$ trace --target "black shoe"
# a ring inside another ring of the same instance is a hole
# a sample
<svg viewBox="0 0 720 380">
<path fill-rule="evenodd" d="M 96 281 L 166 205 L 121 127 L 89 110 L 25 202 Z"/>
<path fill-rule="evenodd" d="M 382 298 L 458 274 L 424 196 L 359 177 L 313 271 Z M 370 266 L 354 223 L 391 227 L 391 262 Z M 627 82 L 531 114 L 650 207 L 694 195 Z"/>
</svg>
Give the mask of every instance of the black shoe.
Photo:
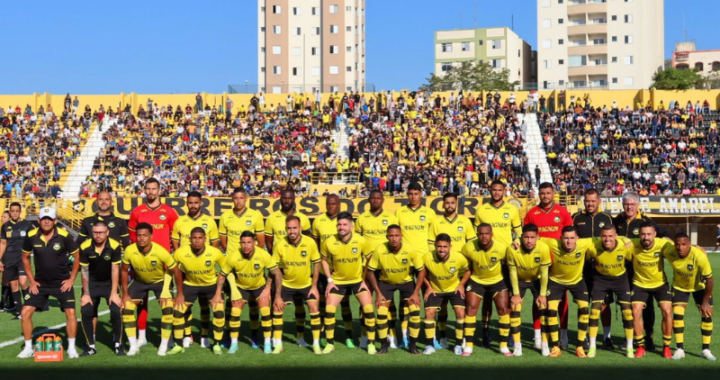
<svg viewBox="0 0 720 380">
<path fill-rule="evenodd" d="M 422 351 L 420 351 L 417 347 L 416 342 L 412 341 L 409 345 L 408 350 L 413 356 L 417 356 L 422 355 Z"/>
<path fill-rule="evenodd" d="M 21 319 L 21 314 L 17 313 L 19 314 L 17 314 L 12 318 L 10 319 L 13 320 L 21 320 L 22 318 Z"/>
<path fill-rule="evenodd" d="M 482 346 L 483 348 L 490 349 L 491 345 L 491 338 L 489 329 L 484 329 L 483 331 Z"/>
<path fill-rule="evenodd" d="M 655 352 L 656 348 L 654 344 L 653 339 L 650 335 L 646 339 L 645 346 L 645 350 L 648 352 Z"/>
<path fill-rule="evenodd" d="M 583 343 L 583 347 L 585 351 L 588 351 L 590 347 L 590 345 L 588 337 L 586 337 Z"/>
<path fill-rule="evenodd" d="M 116 356 L 126 356 L 126 353 L 123 346 L 121 345 L 117 345 L 114 350 Z"/>
<path fill-rule="evenodd" d="M 614 350 L 615 348 L 612 339 L 608 338 L 605 338 L 603 344 L 603 349 L 608 350 Z"/>
<path fill-rule="evenodd" d="M 87 347 L 81 355 L 80 353 L 80 357 L 84 357 L 96 355 L 97 353 L 96 349 L 91 347 Z"/>
<path fill-rule="evenodd" d="M 388 339 L 386 339 L 382 341 L 381 348 L 375 353 L 378 355 L 383 355 L 388 353 L 390 349 L 390 344 Z"/>
</svg>

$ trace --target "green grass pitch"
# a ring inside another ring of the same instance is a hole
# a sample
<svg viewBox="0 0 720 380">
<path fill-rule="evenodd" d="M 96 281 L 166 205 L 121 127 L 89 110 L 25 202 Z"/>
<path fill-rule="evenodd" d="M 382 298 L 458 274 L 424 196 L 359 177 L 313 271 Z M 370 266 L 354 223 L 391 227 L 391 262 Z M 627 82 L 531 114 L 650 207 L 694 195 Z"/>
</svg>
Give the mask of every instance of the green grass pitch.
<svg viewBox="0 0 720 380">
<path fill-rule="evenodd" d="M 496 315 L 492 321 L 493 347 L 489 350 L 477 346 L 472 357 L 457 357 L 450 351 L 442 351 L 430 356 L 414 357 L 404 350 L 393 350 L 386 356 L 369 356 L 363 350 L 346 348 L 343 343 L 345 337 L 339 312 L 336 336 L 336 352 L 329 355 L 313 355 L 310 350 L 295 345 L 295 325 L 292 305 L 286 310 L 285 351 L 280 355 L 264 355 L 261 350 L 251 349 L 248 342 L 249 328 L 247 308 L 242 315 L 241 349 L 237 354 L 217 356 L 195 344 L 184 353 L 174 357 L 158 357 L 155 352 L 160 339 L 159 329 L 160 319 L 158 303 L 151 301 L 148 337 L 150 344 L 142 348 L 139 356 L 116 358 L 110 348 L 109 315 L 101 316 L 98 326 L 98 356 L 73 360 L 66 359 L 60 363 L 35 363 L 32 359 L 22 360 L 15 358 L 21 347 L 20 342 L 0 348 L 0 376 L 4 379 L 27 378 L 35 376 L 58 379 L 146 379 L 150 378 L 183 379 L 263 378 L 268 379 L 281 378 L 293 380 L 331 378 L 335 380 L 356 379 L 442 379 L 511 377 L 519 379 L 544 377 L 576 379 L 637 379 L 678 378 L 708 375 L 712 378 L 720 374 L 720 362 L 710 362 L 700 358 L 700 316 L 691 301 L 686 314 L 685 345 L 687 356 L 683 361 L 666 360 L 656 353 L 649 353 L 644 359 L 627 359 L 619 349 L 613 352 L 599 350 L 595 359 L 579 359 L 574 356 L 576 340 L 576 307 L 572 304 L 570 314 L 570 349 L 557 359 L 545 358 L 531 347 L 533 334 L 530 296 L 523 307 L 523 332 L 524 356 L 507 358 L 498 353 Z M 37 313 L 34 318 L 35 332 L 64 323 L 64 316 L 56 306 L 48 312 Z M 20 321 L 10 321 L 12 316 L 2 312 L 0 316 L 0 344 L 17 339 L 20 333 Z M 613 337 L 617 346 L 624 339 L 621 320 L 613 305 Z M 199 341 L 199 308 L 195 305 L 194 336 Z M 655 345 L 661 346 L 659 309 L 657 313 Z M 720 254 L 709 254 L 713 268 L 720 268 Z M 78 349 L 85 345 L 82 329 L 78 326 Z M 720 346 L 715 338 L 711 348 L 716 355 L 720 354 Z M 453 324 L 449 322 L 448 335 L 454 337 Z M 353 299 L 353 314 L 357 318 L 357 303 Z M 310 340 L 309 319 L 306 328 L 306 340 Z M 360 325 L 355 320 L 355 336 L 359 335 Z M 60 334 L 65 338 L 65 329 L 59 329 Z M 79 301 L 79 279 L 76 289 Z M 716 288 L 715 295 L 720 295 Z"/>
</svg>

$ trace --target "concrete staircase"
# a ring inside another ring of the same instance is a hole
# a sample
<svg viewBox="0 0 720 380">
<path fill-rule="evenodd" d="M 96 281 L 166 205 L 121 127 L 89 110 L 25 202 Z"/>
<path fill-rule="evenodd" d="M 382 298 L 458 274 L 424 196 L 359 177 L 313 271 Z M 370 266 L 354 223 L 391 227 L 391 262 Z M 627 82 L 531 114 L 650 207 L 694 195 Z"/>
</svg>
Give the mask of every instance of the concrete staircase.
<svg viewBox="0 0 720 380">
<path fill-rule="evenodd" d="M 348 128 L 342 123 L 339 132 L 333 129 L 331 134 L 332 138 L 338 145 L 338 150 L 336 153 L 337 156 L 342 159 L 347 159 L 349 156 L 349 139 Z"/>
<path fill-rule="evenodd" d="M 542 134 L 537 119 L 537 114 L 533 113 L 523 114 L 519 115 L 519 119 L 521 123 L 524 138 L 525 138 L 524 150 L 528 157 L 528 169 L 533 179 L 533 188 L 538 195 L 538 187 L 535 181 L 535 167 L 539 166 L 541 173 L 541 182 L 552 182 L 552 174 L 547 159 L 547 155 L 544 142 L 542 138 Z"/>
<path fill-rule="evenodd" d="M 98 156 L 101 149 L 106 145 L 102 139 L 103 132 L 116 123 L 116 119 L 111 120 L 104 120 L 102 124 L 91 130 L 91 134 L 82 150 L 80 155 L 77 159 L 62 187 L 63 193 L 63 198 L 68 199 L 78 199 L 82 183 L 91 174 L 95 160 Z"/>
</svg>

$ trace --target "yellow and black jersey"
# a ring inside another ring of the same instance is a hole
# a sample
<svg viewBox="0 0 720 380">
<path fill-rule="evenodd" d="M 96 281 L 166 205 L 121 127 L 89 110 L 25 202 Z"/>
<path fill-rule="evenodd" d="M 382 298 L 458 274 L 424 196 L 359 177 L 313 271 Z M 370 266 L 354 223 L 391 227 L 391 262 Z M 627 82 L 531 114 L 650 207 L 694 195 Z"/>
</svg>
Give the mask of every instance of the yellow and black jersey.
<svg viewBox="0 0 720 380">
<path fill-rule="evenodd" d="M 289 288 L 300 289 L 306 288 L 312 285 L 312 277 L 314 269 L 314 265 L 320 262 L 320 255 L 316 243 L 312 238 L 302 235 L 300 241 L 296 245 L 289 242 L 287 236 L 273 244 L 273 258 L 283 273 L 283 281 L 282 285 Z"/>
<path fill-rule="evenodd" d="M 462 249 L 462 253 L 468 261 L 472 272 L 471 279 L 476 282 L 483 285 L 489 285 L 497 283 L 503 280 L 502 267 L 506 259 L 507 246 L 495 240 L 489 250 L 482 250 L 479 240 L 476 239 L 465 244 Z"/>
<path fill-rule="evenodd" d="M 513 232 L 516 234 L 515 238 L 519 238 L 522 230 L 522 224 L 517 207 L 507 202 L 503 202 L 502 206 L 496 207 L 489 203 L 485 203 L 477 208 L 475 215 L 474 225 L 478 226 L 483 223 L 487 223 L 491 225 L 493 229 L 493 238 L 506 245 L 511 245 L 513 242 Z"/>
<path fill-rule="evenodd" d="M 619 277 L 625 275 L 626 271 L 626 261 L 632 260 L 632 255 L 631 248 L 626 248 L 625 245 L 628 241 L 625 237 L 618 236 L 615 248 L 609 251 L 604 248 L 600 239 L 594 239 L 594 249 L 588 251 L 588 259 L 593 259 L 593 264 L 594 274 L 609 277 Z"/>
<path fill-rule="evenodd" d="M 221 268 L 225 265 L 226 256 L 218 249 L 211 246 L 206 246 L 203 253 L 196 255 L 192 250 L 190 245 L 182 245 L 175 253 L 173 257 L 178 265 L 179 270 L 185 274 L 185 278 L 182 284 L 193 286 L 207 286 L 217 284 L 217 268 Z"/>
<path fill-rule="evenodd" d="M 432 223 L 430 228 L 430 232 L 428 238 L 428 245 L 433 246 L 435 242 L 435 238 L 442 233 L 447 233 L 452 239 L 451 248 L 452 252 L 460 253 L 466 242 L 473 240 L 477 238 L 473 225 L 467 217 L 460 215 L 456 215 L 456 217 L 452 219 L 448 219 L 444 216 L 436 217 Z"/>
<path fill-rule="evenodd" d="M 214 242 L 218 241 L 219 239 L 218 229 L 214 219 L 208 215 L 200 214 L 197 218 L 193 218 L 187 215 L 180 217 L 174 224 L 171 237 L 173 241 L 176 241 L 180 243 L 180 247 L 187 246 L 190 244 L 190 238 L 191 232 L 194 228 L 199 227 L 203 228 L 206 233 L 206 245 L 209 246 Z"/>
<path fill-rule="evenodd" d="M 266 285 L 266 270 L 273 270 L 279 266 L 267 251 L 256 246 L 252 256 L 248 257 L 242 254 L 233 255 L 227 258 L 222 269 L 222 275 L 227 276 L 234 273 L 235 279 L 235 284 L 239 287 L 246 290 L 254 290 Z"/>
<path fill-rule="evenodd" d="M 413 274 L 411 268 L 417 271 L 421 271 L 424 267 L 421 253 L 414 249 L 414 247 L 408 247 L 403 244 L 398 252 L 391 252 L 387 243 L 383 243 L 375 248 L 372 253 L 368 266 L 368 270 L 375 271 L 380 271 L 380 281 L 393 285 L 397 285 L 407 283 L 413 281 Z"/>
<path fill-rule="evenodd" d="M 451 251 L 449 255 L 445 261 L 441 261 L 437 255 L 437 250 L 425 254 L 423 258 L 423 263 L 427 271 L 427 278 L 433 290 L 438 293 L 445 293 L 454 292 L 457 288 L 464 273 L 470 268 L 467 259 L 460 253 Z"/>
<path fill-rule="evenodd" d="M 525 252 L 522 248 L 516 250 L 509 246 L 507 250 L 506 256 L 507 266 L 516 268 L 518 281 L 523 282 L 533 282 L 539 280 L 541 276 L 541 267 L 545 266 L 549 267 L 552 263 L 550 249 L 545 243 L 538 241 L 534 249 L 529 252 Z"/>
<path fill-rule="evenodd" d="M 69 279 L 72 266 L 67 257 L 75 255 L 79 251 L 75 241 L 69 233 L 69 232 L 61 228 L 55 226 L 52 236 L 46 241 L 39 228 L 28 231 L 24 239 L 22 249 L 23 253 L 32 254 L 35 271 L 35 279 L 41 284 L 47 287 L 60 287 L 63 281 Z"/>
<path fill-rule="evenodd" d="M 112 280 L 112 271 L 113 265 L 119 265 L 122 261 L 122 248 L 121 243 L 111 238 L 108 238 L 102 251 L 98 252 L 93 240 L 85 240 L 80 245 L 80 265 L 88 267 L 90 282 L 97 284 L 110 284 Z"/>
<path fill-rule="evenodd" d="M 324 240 L 333 235 L 337 233 L 337 216 L 332 218 L 325 213 L 320 215 L 313 221 L 312 226 L 312 235 L 319 240 L 320 244 L 322 244 Z"/>
<path fill-rule="evenodd" d="M 632 256 L 634 274 L 632 283 L 643 288 L 652 289 L 659 287 L 668 282 L 664 270 L 663 250 L 668 245 L 674 245 L 671 240 L 664 238 L 655 238 L 652 247 L 645 249 L 642 246 L 639 239 L 632 239 L 634 246 L 631 250 Z"/>
<path fill-rule="evenodd" d="M 137 244 L 133 244 L 125 248 L 122 260 L 123 264 L 129 265 L 133 269 L 134 275 L 134 281 L 139 281 L 146 284 L 154 284 L 164 281 L 165 269 L 172 269 L 177 265 L 176 262 L 167 250 L 160 245 L 153 242 L 152 246 L 147 254 L 141 253 Z"/>
<path fill-rule="evenodd" d="M 279 210 L 269 215 L 265 224 L 265 234 L 271 237 L 278 238 L 287 236 L 286 227 L 286 218 L 290 216 Z M 292 215 L 300 218 L 301 224 L 301 229 L 303 233 L 307 233 L 311 231 L 311 225 L 308 217 L 304 214 L 296 210 Z"/>
<path fill-rule="evenodd" d="M 245 231 L 250 231 L 257 235 L 265 232 L 265 228 L 263 222 L 263 217 L 260 212 L 246 207 L 246 210 L 239 214 L 232 210 L 223 213 L 220 219 L 219 228 L 219 236 L 227 236 L 227 243 L 226 252 L 231 253 L 236 253 L 240 251 L 240 235 Z"/>
<path fill-rule="evenodd" d="M 366 239 L 358 234 L 354 233 L 347 242 L 343 242 L 337 234 L 330 237 L 325 240 L 321 248 L 321 256 L 325 258 L 329 265 L 331 273 L 330 275 L 336 284 L 340 285 L 360 283 L 363 279 L 363 272 L 365 261 L 370 255 L 372 251 L 370 245 Z"/>
<path fill-rule="evenodd" d="M 562 245 L 561 240 L 550 238 L 540 238 L 541 242 L 545 243 L 549 247 L 551 254 L 552 264 L 549 271 L 549 276 L 550 280 L 563 285 L 573 285 L 578 283 L 583 280 L 583 270 L 588 250 L 594 250 L 594 244 L 592 239 L 579 239 L 574 250 L 570 252 L 566 252 Z"/>
<path fill-rule="evenodd" d="M 375 215 L 368 210 L 361 214 L 357 219 L 355 226 L 355 231 L 364 237 L 369 241 L 373 249 L 379 245 L 387 241 L 387 227 L 394 224 L 398 224 L 397 217 L 394 215 L 384 210 L 377 215 Z"/>
<path fill-rule="evenodd" d="M 713 277 L 712 269 L 708 259 L 707 254 L 697 247 L 693 246 L 688 254 L 685 258 L 681 258 L 678 254 L 673 244 L 669 244 L 662 250 L 663 255 L 673 269 L 673 280 L 672 285 L 674 289 L 689 293 L 705 289 L 707 279 Z"/>
<path fill-rule="evenodd" d="M 402 230 L 402 244 L 407 247 L 411 247 L 423 254 L 429 252 L 427 243 L 430 227 L 436 216 L 435 211 L 425 206 L 421 206 L 415 209 L 411 208 L 407 205 L 400 208 L 396 211 L 396 216 L 399 224 Z"/>
</svg>

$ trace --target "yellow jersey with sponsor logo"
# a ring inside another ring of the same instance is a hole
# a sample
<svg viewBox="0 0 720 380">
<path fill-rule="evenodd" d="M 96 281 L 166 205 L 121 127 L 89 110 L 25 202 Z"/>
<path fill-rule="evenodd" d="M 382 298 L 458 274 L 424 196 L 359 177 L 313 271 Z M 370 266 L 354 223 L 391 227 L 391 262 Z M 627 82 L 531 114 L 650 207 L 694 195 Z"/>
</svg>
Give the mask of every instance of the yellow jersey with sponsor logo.
<svg viewBox="0 0 720 380">
<path fill-rule="evenodd" d="M 160 245 L 153 242 L 150 251 L 146 254 L 141 253 L 137 244 L 133 244 L 124 249 L 122 263 L 132 267 L 134 280 L 147 284 L 154 284 L 164 281 L 165 268 L 172 269 L 177 265 L 176 262 L 167 250 Z"/>
<path fill-rule="evenodd" d="M 583 278 L 583 270 L 588 250 L 594 250 L 594 244 L 591 238 L 579 239 L 574 250 L 568 252 L 563 248 L 561 240 L 549 238 L 541 238 L 540 240 L 548 246 L 550 250 L 552 262 L 549 272 L 549 278 L 554 282 L 565 285 L 573 285 L 579 283 Z"/>
<path fill-rule="evenodd" d="M 507 250 L 506 258 L 508 266 L 516 267 L 517 273 L 518 281 L 531 282 L 539 280 L 541 276 L 541 267 L 552 265 L 551 256 L 549 247 L 541 241 L 537 241 L 536 246 L 529 252 L 525 252 L 522 247 L 516 250 L 509 246 Z"/>
<path fill-rule="evenodd" d="M 324 241 L 321 248 L 321 256 L 327 260 L 331 272 L 331 276 L 336 284 L 340 285 L 360 283 L 363 279 L 363 271 L 366 259 L 368 258 L 372 251 L 370 244 L 363 236 L 353 233 L 348 242 L 343 242 L 340 238 L 338 234 L 333 235 Z"/>
<path fill-rule="evenodd" d="M 239 253 L 240 249 L 240 235 L 245 231 L 250 231 L 258 235 L 265 232 L 262 214 L 258 211 L 248 208 L 246 208 L 243 212 L 239 214 L 232 210 L 223 213 L 220 219 L 219 226 L 219 236 L 227 236 L 227 242 L 226 253 Z"/>
<path fill-rule="evenodd" d="M 452 251 L 450 253 L 446 260 L 442 261 L 438 258 L 436 249 L 431 252 L 426 253 L 423 259 L 423 263 L 427 271 L 427 278 L 433 290 L 438 293 L 447 293 L 454 292 L 460 284 L 460 280 L 466 271 L 470 269 L 467 259 L 461 253 Z"/>
<path fill-rule="evenodd" d="M 283 273 L 283 281 L 282 285 L 289 288 L 300 289 L 306 288 L 312 285 L 312 277 L 315 264 L 320 263 L 320 257 L 316 242 L 310 237 L 301 234 L 301 239 L 296 245 L 289 242 L 288 238 L 284 237 L 273 245 L 273 258 Z"/>
<path fill-rule="evenodd" d="M 436 216 L 435 211 L 425 206 L 421 206 L 415 209 L 413 209 L 406 205 L 400 208 L 396 212 L 396 216 L 401 227 L 402 231 L 402 244 L 407 247 L 412 247 L 423 254 L 429 251 L 427 243 L 430 227 Z"/>
<path fill-rule="evenodd" d="M 355 231 L 367 239 L 370 243 L 373 249 L 383 243 L 387 242 L 387 228 L 391 225 L 399 223 L 396 216 L 384 210 L 377 215 L 375 215 L 368 210 L 361 214 L 357 219 L 355 226 Z"/>
<path fill-rule="evenodd" d="M 217 274 L 216 265 L 221 269 L 225 263 L 225 257 L 219 249 L 211 246 L 206 246 L 204 252 L 198 255 L 194 253 L 189 245 L 182 245 L 175 253 L 173 257 L 177 263 L 179 269 L 185 274 L 185 279 L 182 284 L 194 286 L 207 286 L 217 284 Z"/>
<path fill-rule="evenodd" d="M 391 252 L 387 243 L 383 243 L 375 248 L 370 259 L 368 266 L 368 270 L 375 271 L 380 271 L 380 281 L 393 285 L 397 285 L 412 282 L 414 277 L 412 271 L 413 267 L 417 271 L 421 271 L 424 267 L 422 257 L 420 253 L 412 247 L 408 247 L 403 244 L 398 252 Z"/>
<path fill-rule="evenodd" d="M 504 244 L 509 245 L 513 244 L 513 231 L 518 238 L 521 233 L 522 224 L 517 207 L 505 201 L 501 206 L 496 207 L 490 203 L 485 203 L 477 208 L 475 215 L 474 225 L 478 226 L 483 223 L 487 223 L 491 225 L 493 229 L 493 237 L 497 240 Z"/>
<path fill-rule="evenodd" d="M 173 241 L 177 241 L 180 243 L 180 247 L 189 246 L 191 232 L 194 228 L 199 227 L 203 228 L 206 233 L 206 245 L 209 246 L 214 242 L 219 240 L 218 228 L 213 218 L 207 215 L 201 214 L 197 218 L 193 218 L 187 215 L 180 217 L 174 224 L 171 237 Z"/>
<path fill-rule="evenodd" d="M 222 269 L 222 275 L 227 276 L 234 273 L 235 278 L 235 282 L 237 286 L 245 290 L 254 290 L 266 285 L 266 270 L 271 270 L 279 267 L 267 251 L 256 246 L 252 256 L 247 257 L 242 253 L 230 256 L 226 259 L 225 264 Z"/>
<path fill-rule="evenodd" d="M 436 217 L 431 225 L 427 243 L 431 246 L 434 245 L 436 237 L 442 233 L 448 234 L 451 238 L 451 250 L 457 253 L 461 253 L 462 249 L 466 242 L 476 239 L 477 236 L 473 225 L 467 217 L 460 215 L 456 215 L 456 217 L 452 219 L 448 219 L 444 216 Z"/>
<path fill-rule="evenodd" d="M 678 254 L 673 244 L 668 244 L 662 251 L 663 255 L 673 269 L 673 279 L 672 284 L 673 288 L 685 292 L 693 292 L 705 289 L 707 279 L 712 277 L 713 273 L 706 253 L 697 247 L 693 246 L 688 254 L 685 258 L 681 258 Z"/>
<path fill-rule="evenodd" d="M 631 250 L 634 274 L 633 279 L 633 284 L 647 289 L 651 289 L 659 287 L 668 282 L 664 270 L 664 263 L 662 251 L 668 245 L 674 245 L 671 240 L 663 238 L 655 238 L 652 247 L 646 249 L 641 246 L 639 239 L 632 239 L 634 246 Z"/>
<path fill-rule="evenodd" d="M 480 245 L 480 241 L 476 239 L 465 244 L 462 249 L 462 253 L 468 261 L 472 271 L 471 279 L 479 284 L 488 285 L 494 284 L 503 280 L 502 270 L 502 266 L 506 259 L 507 246 L 495 240 L 492 245 L 487 251 L 482 249 Z"/>
<path fill-rule="evenodd" d="M 611 277 L 619 277 L 625 275 L 626 271 L 626 261 L 632 260 L 632 256 L 631 249 L 624 246 L 629 240 L 618 235 L 616 247 L 611 250 L 606 250 L 602 244 L 601 239 L 594 239 L 595 250 L 588 250 L 588 258 L 593 260 L 594 273 L 602 276 Z"/>
<path fill-rule="evenodd" d="M 286 218 L 290 216 L 279 210 L 269 215 L 266 221 L 265 228 L 265 232 L 267 236 L 271 236 L 275 238 L 279 238 L 287 236 L 286 227 Z M 307 216 L 299 211 L 295 211 L 292 215 L 300 218 L 301 224 L 301 230 L 304 232 L 311 230 L 311 225 Z"/>
<path fill-rule="evenodd" d="M 320 241 L 320 244 L 322 244 L 324 240 L 333 235 L 337 233 L 337 216 L 331 218 L 325 213 L 320 215 L 313 221 L 312 226 L 312 235 Z"/>
</svg>

